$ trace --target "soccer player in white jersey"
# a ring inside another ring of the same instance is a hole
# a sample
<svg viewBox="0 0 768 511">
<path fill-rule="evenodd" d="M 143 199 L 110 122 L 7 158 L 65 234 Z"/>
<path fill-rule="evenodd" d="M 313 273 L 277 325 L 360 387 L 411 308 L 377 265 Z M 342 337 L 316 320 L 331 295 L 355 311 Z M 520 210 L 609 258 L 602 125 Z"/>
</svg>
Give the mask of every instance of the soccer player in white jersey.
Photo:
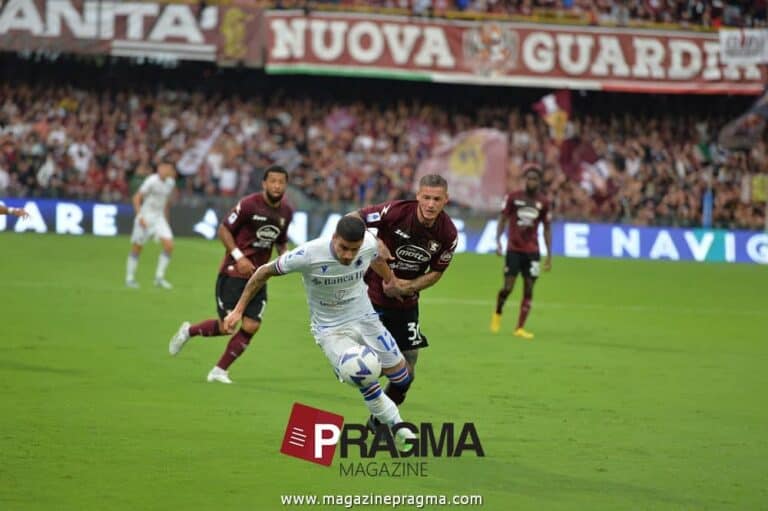
<svg viewBox="0 0 768 511">
<path fill-rule="evenodd" d="M 311 333 L 333 367 L 338 372 L 344 352 L 358 345 L 370 347 L 380 360 L 383 374 L 387 376 L 393 385 L 408 385 L 410 374 L 397 343 L 380 321 L 368 297 L 364 276 L 369 267 L 381 276 L 391 293 L 396 292 L 396 277 L 384 259 L 378 255 L 377 239 L 366 228 L 361 219 L 346 215 L 338 222 L 333 238 L 319 238 L 303 244 L 262 266 L 250 277 L 236 306 L 224 319 L 224 327 L 230 332 L 240 319 L 249 302 L 271 277 L 292 273 L 301 273 L 310 310 Z M 402 422 L 398 407 L 382 390 L 377 381 L 367 386 L 358 387 L 370 412 L 382 423 L 391 427 Z M 415 435 L 406 428 L 396 428 L 396 438 L 400 443 Z"/>
<path fill-rule="evenodd" d="M 159 257 L 155 274 L 155 285 L 169 290 L 173 286 L 165 280 L 165 273 L 168 266 L 173 248 L 173 235 L 168 220 L 170 198 L 175 188 L 175 176 L 176 172 L 173 164 L 164 162 L 159 164 L 156 173 L 147 177 L 133 197 L 133 204 L 136 214 L 131 239 L 131 251 L 128 257 L 126 272 L 126 286 L 134 288 L 140 287 L 135 279 L 135 275 L 139 258 L 144 244 L 151 239 L 159 239 L 162 245 L 162 251 Z"/>
</svg>

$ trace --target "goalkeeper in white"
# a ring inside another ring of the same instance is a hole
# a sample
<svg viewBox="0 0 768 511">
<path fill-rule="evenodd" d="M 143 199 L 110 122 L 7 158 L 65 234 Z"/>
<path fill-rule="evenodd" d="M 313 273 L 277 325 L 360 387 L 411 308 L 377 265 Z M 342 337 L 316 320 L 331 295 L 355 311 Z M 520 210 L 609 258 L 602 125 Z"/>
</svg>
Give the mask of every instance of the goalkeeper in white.
<svg viewBox="0 0 768 511">
<path fill-rule="evenodd" d="M 382 277 L 387 292 L 397 297 L 396 278 L 385 260 L 378 255 L 377 239 L 368 232 L 360 218 L 345 216 L 340 219 L 332 238 L 319 238 L 303 244 L 260 267 L 250 278 L 236 306 L 224 319 L 224 328 L 231 332 L 241 318 L 246 306 L 269 278 L 295 272 L 301 273 L 310 310 L 311 333 L 338 375 L 343 352 L 357 345 L 369 346 L 381 361 L 382 371 L 393 385 L 407 385 L 411 377 L 404 358 L 394 339 L 380 321 L 369 300 L 364 276 L 369 266 Z M 359 389 L 369 410 L 381 423 L 394 428 L 396 439 L 401 445 L 415 436 L 408 428 L 394 427 L 403 422 L 397 406 L 382 390 L 378 381 Z"/>
</svg>

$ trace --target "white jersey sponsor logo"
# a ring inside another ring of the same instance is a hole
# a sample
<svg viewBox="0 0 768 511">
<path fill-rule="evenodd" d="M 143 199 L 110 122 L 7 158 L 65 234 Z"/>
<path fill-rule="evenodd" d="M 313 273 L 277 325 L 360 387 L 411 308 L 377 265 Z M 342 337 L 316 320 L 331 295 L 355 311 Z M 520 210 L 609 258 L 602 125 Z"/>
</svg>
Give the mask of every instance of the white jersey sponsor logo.
<svg viewBox="0 0 768 511">
<path fill-rule="evenodd" d="M 276 262 L 276 270 L 282 274 L 295 272 L 301 273 L 309 306 L 312 325 L 322 327 L 333 326 L 360 319 L 369 315 L 375 313 L 367 294 L 367 286 L 363 279 L 370 264 L 377 254 L 377 242 L 373 235 L 367 232 L 363 244 L 354 261 L 349 265 L 341 265 L 332 253 L 330 238 L 322 238 L 310 241 L 279 257 Z"/>
</svg>

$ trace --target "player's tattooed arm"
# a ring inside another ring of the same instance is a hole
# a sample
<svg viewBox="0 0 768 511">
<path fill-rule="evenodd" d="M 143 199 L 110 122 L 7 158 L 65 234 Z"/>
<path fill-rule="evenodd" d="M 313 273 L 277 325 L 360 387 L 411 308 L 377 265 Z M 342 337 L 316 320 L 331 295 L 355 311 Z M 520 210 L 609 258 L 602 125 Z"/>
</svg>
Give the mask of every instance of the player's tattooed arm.
<svg viewBox="0 0 768 511">
<path fill-rule="evenodd" d="M 253 275 L 249 279 L 235 307 L 224 319 L 223 325 L 226 332 L 232 332 L 237 324 L 241 319 L 245 309 L 254 297 L 263 287 L 268 279 L 279 274 L 276 269 L 274 260 L 259 267 Z"/>
<path fill-rule="evenodd" d="M 274 260 L 259 267 L 253 275 L 249 279 L 245 287 L 236 307 L 242 311 L 253 298 L 263 287 L 266 283 L 268 279 L 278 274 Z"/>
</svg>

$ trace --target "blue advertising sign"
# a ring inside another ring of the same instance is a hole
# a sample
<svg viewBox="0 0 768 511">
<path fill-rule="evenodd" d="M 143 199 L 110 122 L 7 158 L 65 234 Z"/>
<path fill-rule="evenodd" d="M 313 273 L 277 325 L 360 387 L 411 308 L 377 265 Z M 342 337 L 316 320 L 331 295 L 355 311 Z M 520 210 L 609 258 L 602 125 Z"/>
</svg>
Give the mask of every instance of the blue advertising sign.
<svg viewBox="0 0 768 511">
<path fill-rule="evenodd" d="M 552 226 L 552 248 L 555 255 L 570 257 L 589 257 L 686 261 L 768 264 L 768 232 L 754 231 L 689 228 L 642 227 L 627 225 L 568 222 L 555 222 Z M 4 199 L 0 204 L 25 208 L 31 216 L 25 220 L 0 215 L 0 232 L 4 231 L 109 236 L 130 233 L 133 220 L 133 208 L 127 204 L 114 204 L 46 199 Z M 176 236 L 201 236 L 207 239 L 215 239 L 219 221 L 226 212 L 215 208 L 178 206 L 172 209 L 171 224 Z M 470 228 L 463 218 L 453 218 L 459 233 L 457 252 L 491 253 L 496 250 L 496 220 L 482 220 L 480 228 Z M 334 213 L 327 216 L 319 232 L 310 232 L 309 212 L 297 212 L 289 229 L 289 240 L 298 244 L 320 235 L 331 235 L 341 214 Z M 543 235 L 540 231 L 539 236 L 541 251 L 545 253 Z"/>
</svg>

